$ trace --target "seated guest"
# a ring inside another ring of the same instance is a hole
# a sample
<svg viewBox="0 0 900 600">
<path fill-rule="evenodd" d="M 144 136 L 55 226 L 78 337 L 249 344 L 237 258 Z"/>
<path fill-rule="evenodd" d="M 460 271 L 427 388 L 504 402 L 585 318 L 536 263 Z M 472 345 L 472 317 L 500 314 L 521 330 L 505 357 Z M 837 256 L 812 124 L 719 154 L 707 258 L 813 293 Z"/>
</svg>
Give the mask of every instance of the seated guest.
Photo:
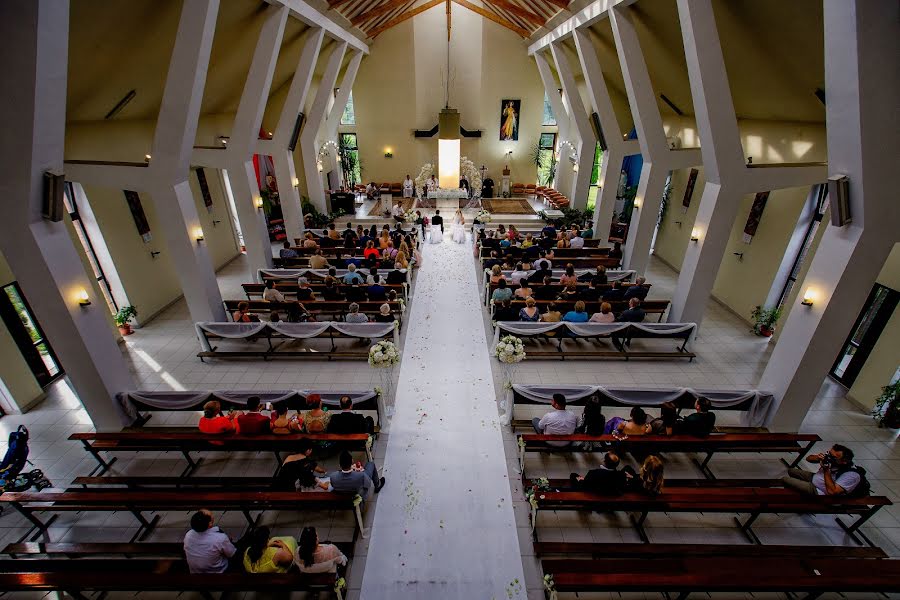
<svg viewBox="0 0 900 600">
<path fill-rule="evenodd" d="M 384 302 L 379 308 L 379 313 L 375 316 L 374 321 L 384 323 L 390 323 L 395 321 L 395 318 L 391 311 L 390 305 Z"/>
<path fill-rule="evenodd" d="M 350 396 L 345 395 L 340 398 L 340 412 L 333 414 L 330 420 L 328 428 L 328 433 L 343 434 L 347 434 L 374 433 L 374 421 L 371 417 L 367 417 L 353 411 L 353 404 Z"/>
<path fill-rule="evenodd" d="M 374 240 L 369 240 L 366 244 L 364 252 L 364 258 L 369 259 L 371 258 L 377 260 L 380 256 L 380 249 L 376 248 Z"/>
<path fill-rule="evenodd" d="M 304 241 L 303 239 L 302 247 L 308 249 L 317 248 L 318 244 L 313 237 L 312 233 L 306 232 L 304 236 Z"/>
<path fill-rule="evenodd" d="M 636 473 L 631 466 L 626 466 L 623 470 L 626 479 L 625 484 L 625 490 L 633 492 L 642 492 L 652 496 L 659 494 L 662 490 L 664 478 L 664 465 L 661 459 L 655 455 L 650 455 L 645 458 L 639 472 Z"/>
<path fill-rule="evenodd" d="M 344 288 L 345 300 L 354 303 L 366 301 L 367 300 L 366 291 L 358 282 L 354 282 L 350 287 Z"/>
<path fill-rule="evenodd" d="M 401 250 L 397 254 L 395 262 L 395 269 L 409 269 L 409 262 L 406 253 Z M 396 272 L 395 270 L 390 273 Z M 388 276 L 390 279 L 390 274 Z"/>
<path fill-rule="evenodd" d="M 237 310 L 233 312 L 232 316 L 233 322 L 240 323 L 259 322 L 258 316 L 249 314 L 250 304 L 246 301 L 242 301 L 238 303 Z"/>
<path fill-rule="evenodd" d="M 609 257 L 614 258 L 621 259 L 623 255 L 620 242 L 614 242 L 613 248 L 609 252 Z"/>
<path fill-rule="evenodd" d="M 505 280 L 506 278 L 503 273 L 500 265 L 494 265 L 491 269 L 490 284 L 497 284 L 501 279 Z"/>
<path fill-rule="evenodd" d="M 522 249 L 527 249 L 534 246 L 534 242 L 533 238 L 532 233 L 527 233 L 521 245 Z"/>
<path fill-rule="evenodd" d="M 367 289 L 367 293 L 369 301 L 382 301 L 386 300 L 386 290 L 381 284 L 380 276 L 376 274 L 377 275 L 373 275 L 373 283 Z"/>
<path fill-rule="evenodd" d="M 236 418 L 237 429 L 243 435 L 256 435 L 270 433 L 270 427 L 271 419 L 265 416 L 260 413 L 260 398 L 257 396 L 250 396 L 246 402 L 247 411 Z"/>
<path fill-rule="evenodd" d="M 510 275 L 510 281 L 514 284 L 518 284 L 522 279 L 527 277 L 528 271 L 524 270 L 521 262 L 516 264 L 514 271 Z"/>
<path fill-rule="evenodd" d="M 826 452 L 805 457 L 808 463 L 820 465 L 819 470 L 815 473 L 799 468 L 790 468 L 782 481 L 786 488 L 790 488 L 811 496 L 830 496 L 850 494 L 862 483 L 863 479 L 859 469 L 853 465 L 854 452 L 849 448 L 840 444 L 836 444 Z"/>
<path fill-rule="evenodd" d="M 556 248 L 564 249 L 569 248 L 569 241 L 568 234 L 564 232 L 560 232 L 560 235 L 556 244 Z"/>
<path fill-rule="evenodd" d="M 598 396 L 591 396 L 587 402 L 577 425 L 575 432 L 587 435 L 603 435 L 606 420 L 602 412 L 603 407 Z M 593 447 L 594 442 L 586 442 L 581 445 L 589 444 Z"/>
<path fill-rule="evenodd" d="M 581 231 L 580 236 L 585 239 L 590 239 L 594 237 L 593 225 L 593 221 L 587 221 L 587 228 Z"/>
<path fill-rule="evenodd" d="M 313 442 L 307 438 L 297 440 L 296 453 L 286 457 L 273 480 L 272 489 L 278 491 L 295 491 L 299 480 L 304 479 L 303 474 L 308 472 L 310 475 L 325 474 L 325 470 L 312 459 Z M 327 483 L 322 489 L 327 489 Z"/>
<path fill-rule="evenodd" d="M 356 249 L 358 243 L 358 239 L 357 235 L 353 230 L 349 234 L 344 237 L 344 242 L 343 247 L 346 249 L 351 251 Z"/>
<path fill-rule="evenodd" d="M 336 229 L 334 222 L 328 224 L 327 229 L 327 238 L 334 240 L 339 240 L 340 236 Z"/>
<path fill-rule="evenodd" d="M 695 403 L 695 412 L 687 416 L 683 419 L 675 423 L 674 429 L 675 433 L 693 435 L 701 437 L 705 437 L 711 433 L 715 426 L 716 417 L 714 413 L 710 412 L 711 404 L 710 399 L 703 397 L 698 397 Z"/>
<path fill-rule="evenodd" d="M 578 417 L 573 413 L 566 410 L 566 399 L 564 395 L 560 393 L 555 393 L 551 403 L 553 410 L 547 413 L 541 418 L 533 417 L 532 422 L 533 428 L 538 434 L 555 435 L 570 435 L 574 433 L 578 423 Z M 569 446 L 569 442 L 563 441 L 549 441 L 547 445 L 559 447 Z"/>
<path fill-rule="evenodd" d="M 285 240 L 282 245 L 283 247 L 279 251 L 279 257 L 282 259 L 289 259 L 298 257 L 298 253 L 291 246 L 289 241 Z"/>
<path fill-rule="evenodd" d="M 349 285 L 355 282 L 363 283 L 363 277 L 358 273 L 355 265 L 349 265 L 347 273 L 343 275 L 342 280 L 344 284 Z"/>
<path fill-rule="evenodd" d="M 386 259 L 395 260 L 398 252 L 394 245 L 393 241 L 389 241 L 386 248 L 382 252 L 382 259 L 384 260 Z"/>
<path fill-rule="evenodd" d="M 616 302 L 624 300 L 624 292 L 619 281 L 613 281 L 609 289 L 605 290 L 602 295 L 602 300 L 609 302 Z"/>
<path fill-rule="evenodd" d="M 346 238 L 351 235 L 355 235 L 357 233 L 356 232 L 353 228 L 352 223 L 348 222 L 345 229 L 341 232 L 341 236 L 342 238 Z"/>
<path fill-rule="evenodd" d="M 507 283 L 505 279 L 500 279 L 497 285 L 498 287 L 492 292 L 491 299 L 494 303 L 510 300 L 513 294 L 511 289 L 507 287 Z"/>
<path fill-rule="evenodd" d="M 598 301 L 603 293 L 596 285 L 592 277 L 588 284 L 588 287 L 579 289 L 579 296 L 582 300 L 589 301 Z"/>
<path fill-rule="evenodd" d="M 558 295 L 557 288 L 552 283 L 552 277 L 548 275 L 543 278 L 543 285 L 535 289 L 533 296 L 534 296 L 536 300 L 555 300 Z M 537 272 L 534 275 L 535 278 L 537 276 Z"/>
<path fill-rule="evenodd" d="M 552 261 L 548 259 L 545 252 L 541 251 L 538 258 L 535 262 L 538 271 L 551 271 L 552 275 Z M 541 275 L 544 276 L 544 274 Z"/>
<path fill-rule="evenodd" d="M 517 299 L 523 299 L 527 298 L 531 296 L 533 291 L 529 284 L 529 280 L 526 276 L 520 279 L 519 288 L 515 290 L 514 295 Z"/>
<path fill-rule="evenodd" d="M 600 311 L 591 316 L 589 322 L 596 323 L 611 323 L 615 322 L 615 317 L 612 311 L 610 303 L 606 302 L 602 302 L 600 306 Z"/>
<path fill-rule="evenodd" d="M 341 492 L 350 492 L 358 494 L 365 500 L 371 498 L 373 492 L 378 493 L 385 484 L 385 477 L 379 477 L 375 463 L 370 461 L 364 464 L 362 472 L 353 470 L 353 460 L 350 452 L 343 450 L 339 457 L 340 470 L 329 473 L 330 484 L 334 491 Z"/>
<path fill-rule="evenodd" d="M 566 313 L 562 320 L 565 322 L 580 323 L 586 323 L 589 319 L 588 315 L 585 310 L 585 306 L 584 302 L 580 300 L 575 303 L 574 310 Z"/>
<path fill-rule="evenodd" d="M 322 299 L 326 301 L 338 301 L 343 300 L 343 296 L 335 284 L 336 280 L 330 276 L 325 279 L 324 287 L 322 291 Z"/>
<path fill-rule="evenodd" d="M 315 301 L 316 299 L 315 295 L 312 289 L 310 288 L 308 279 L 305 277 L 301 277 L 297 279 L 299 287 L 296 293 L 298 301 L 302 302 L 311 301 Z"/>
<path fill-rule="evenodd" d="M 629 301 L 629 308 L 623 311 L 616 319 L 617 322 L 631 322 L 638 323 L 643 321 L 645 317 L 645 312 L 640 307 L 640 303 L 641 301 L 636 298 L 631 298 Z"/>
<path fill-rule="evenodd" d="M 407 277 L 405 273 L 400 270 L 400 269 L 409 267 L 401 267 L 399 260 L 396 264 L 396 269 L 389 272 L 386 279 L 386 283 L 389 285 L 397 285 L 401 284 L 406 283 Z M 398 254 L 398 259 L 402 254 L 403 253 Z"/>
<path fill-rule="evenodd" d="M 265 283 L 265 289 L 262 296 L 263 300 L 270 302 L 285 302 L 285 297 L 281 292 L 275 288 L 275 281 L 269 278 Z"/>
<path fill-rule="evenodd" d="M 555 238 L 557 233 L 556 229 L 551 222 L 549 223 L 542 228 L 541 233 L 542 237 L 549 238 Z"/>
<path fill-rule="evenodd" d="M 498 254 L 496 250 L 492 250 L 488 259 L 484 261 L 484 269 L 492 270 L 495 266 L 499 267 L 503 262 L 498 258 Z"/>
<path fill-rule="evenodd" d="M 558 311 L 555 303 L 551 302 L 547 307 L 547 309 L 541 316 L 541 322 L 560 322 L 562 319 L 562 314 Z M 557 332 L 551 331 L 544 334 L 552 337 Z"/>
<path fill-rule="evenodd" d="M 339 250 L 335 250 L 335 258 L 329 260 L 329 263 L 338 269 L 346 269 L 348 265 L 347 260 L 343 256 L 343 252 Z"/>
<path fill-rule="evenodd" d="M 379 275 L 378 272 L 377 267 L 373 267 L 369 269 L 368 274 L 365 279 L 365 284 L 369 285 L 373 285 L 375 282 L 375 277 Z"/>
<path fill-rule="evenodd" d="M 347 564 L 348 560 L 338 547 L 332 544 L 319 544 L 317 533 L 315 527 L 305 527 L 300 534 L 295 562 L 301 573 L 337 573 L 340 566 L 342 571 Z"/>
<path fill-rule="evenodd" d="M 658 435 L 672 435 L 678 419 L 678 414 L 676 405 L 672 402 L 665 402 L 660 407 L 660 417 L 656 418 L 651 421 L 651 429 L 653 434 Z"/>
<path fill-rule="evenodd" d="M 304 322 L 311 322 L 316 320 L 314 316 L 308 311 L 302 303 L 298 302 L 289 305 L 288 310 L 288 321 L 297 323 Z"/>
<path fill-rule="evenodd" d="M 645 285 L 646 280 L 644 276 L 640 276 L 635 279 L 635 284 L 628 287 L 625 292 L 624 299 L 636 298 L 642 301 L 645 299 L 649 291 L 649 286 Z"/>
<path fill-rule="evenodd" d="M 511 254 L 507 254 L 504 258 L 503 262 L 501 266 L 503 270 L 507 270 L 512 271 L 515 269 L 516 262 Z"/>
<path fill-rule="evenodd" d="M 606 267 L 603 265 L 599 265 L 596 267 L 596 271 L 592 278 L 595 285 L 606 285 L 608 282 L 606 271 Z"/>
<path fill-rule="evenodd" d="M 349 255 L 345 261 L 347 267 L 348 269 L 351 265 L 359 268 L 362 264 L 364 258 Z"/>
<path fill-rule="evenodd" d="M 513 244 L 513 242 L 507 238 L 503 237 L 499 242 L 499 247 L 502 249 L 506 249 L 510 248 Z"/>
<path fill-rule="evenodd" d="M 349 307 L 349 312 L 345 316 L 345 322 L 350 323 L 366 323 L 369 321 L 367 315 L 359 312 L 360 307 L 356 302 L 352 302 Z"/>
<path fill-rule="evenodd" d="M 321 249 L 317 249 L 315 253 L 311 256 L 309 260 L 310 268 L 319 270 L 327 268 L 329 264 L 327 260 L 324 256 Z"/>
<path fill-rule="evenodd" d="M 325 433 L 329 424 L 331 414 L 322 409 L 322 403 L 320 394 L 310 394 L 307 398 L 307 405 L 308 409 L 302 416 L 304 427 L 307 433 Z"/>
<path fill-rule="evenodd" d="M 235 554 L 236 550 L 229 537 L 213 524 L 213 515 L 208 509 L 201 509 L 191 517 L 191 529 L 185 534 L 183 542 L 184 553 L 190 572 L 194 574 L 209 573 L 223 573 L 227 570 L 230 558 Z"/>
<path fill-rule="evenodd" d="M 605 495 L 619 495 L 624 492 L 626 477 L 625 472 L 618 470 L 620 459 L 614 451 L 609 451 L 604 456 L 602 464 L 599 468 L 590 470 L 583 476 L 574 473 L 570 473 L 570 481 L 572 489 L 579 491 Z"/>
<path fill-rule="evenodd" d="M 578 300 L 580 296 L 580 294 L 575 284 L 570 283 L 565 285 L 562 291 L 557 298 L 557 300 L 570 302 Z"/>
<path fill-rule="evenodd" d="M 530 296 L 525 299 L 525 307 L 519 310 L 519 320 L 527 322 L 537 322 L 541 320 L 541 315 L 536 305 L 536 301 Z"/>
<path fill-rule="evenodd" d="M 495 305 L 493 320 L 498 322 L 501 321 L 519 321 L 519 311 L 512 307 L 509 298 Z"/>
<path fill-rule="evenodd" d="M 567 247 L 574 249 L 582 249 L 585 243 L 585 239 L 577 234 L 570 237 L 568 242 L 569 246 Z"/>
<path fill-rule="evenodd" d="M 269 527 L 261 526 L 248 533 L 249 543 L 243 557 L 243 568 L 248 573 L 286 573 L 294 563 L 294 555 L 297 549 L 297 542 L 292 536 L 285 536 L 271 537 Z"/>
<path fill-rule="evenodd" d="M 652 432 L 648 417 L 645 411 L 639 407 L 633 407 L 630 412 L 631 419 L 627 420 L 617 416 L 610 419 L 606 424 L 604 434 L 613 434 L 634 436 L 635 435 L 645 435 Z"/>
<path fill-rule="evenodd" d="M 198 427 L 202 433 L 211 434 L 217 434 L 232 433 L 236 431 L 234 419 L 239 414 L 234 411 L 229 411 L 228 416 L 221 414 L 221 407 L 219 401 L 213 400 L 206 402 L 203 408 L 203 415 L 200 419 Z"/>
<path fill-rule="evenodd" d="M 272 434 L 283 435 L 302 431 L 302 418 L 298 412 L 292 416 L 288 416 L 288 406 L 284 401 L 275 406 L 270 416 L 270 429 Z"/>
</svg>

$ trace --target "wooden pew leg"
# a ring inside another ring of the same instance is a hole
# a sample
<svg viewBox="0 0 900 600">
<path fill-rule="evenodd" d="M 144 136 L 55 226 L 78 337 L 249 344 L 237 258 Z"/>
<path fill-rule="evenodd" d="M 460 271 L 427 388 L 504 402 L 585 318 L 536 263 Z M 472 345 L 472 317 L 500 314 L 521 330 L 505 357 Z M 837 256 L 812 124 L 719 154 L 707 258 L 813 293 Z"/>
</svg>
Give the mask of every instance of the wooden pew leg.
<svg viewBox="0 0 900 600">
<path fill-rule="evenodd" d="M 185 469 L 181 474 L 180 477 L 184 478 L 190 475 L 202 461 L 204 459 L 201 457 L 195 461 L 190 455 L 190 451 L 186 450 L 181 451 L 188 464 L 188 465 Z"/>
<path fill-rule="evenodd" d="M 79 590 L 70 589 L 66 589 L 65 592 L 77 600 L 88 600 L 88 598 L 82 594 Z"/>
<path fill-rule="evenodd" d="M 821 596 L 823 592 L 819 591 L 809 592 L 806 596 L 805 595 L 803 600 L 813 600 L 820 597 Z"/>
<path fill-rule="evenodd" d="M 88 476 L 101 475 L 110 469 L 112 465 L 117 460 L 117 456 L 108 461 L 104 460 L 99 451 L 94 448 L 88 440 L 81 440 L 86 450 L 96 459 L 99 464 L 89 474 Z"/>
<path fill-rule="evenodd" d="M 161 517 L 159 514 L 155 515 L 152 520 L 148 521 L 139 510 L 129 509 L 130 511 L 140 523 L 142 525 L 131 539 L 130 542 L 140 541 L 144 541 L 148 535 L 152 532 Z"/>
<path fill-rule="evenodd" d="M 760 545 L 762 544 L 758 537 L 752 529 L 752 525 L 761 514 L 757 512 L 750 515 L 746 522 L 742 524 L 737 516 L 735 517 L 735 521 L 744 533 L 753 544 Z"/>
<path fill-rule="evenodd" d="M 648 514 L 648 511 L 642 511 L 640 518 L 635 518 L 633 513 L 630 515 L 630 519 L 636 530 L 640 538 L 643 543 L 649 543 L 649 539 L 644 528 L 643 524 Z"/>
<path fill-rule="evenodd" d="M 706 457 L 702 462 L 702 463 L 695 458 L 693 460 L 694 464 L 697 465 L 703 475 L 709 480 L 715 480 L 716 478 L 708 466 L 709 463 L 715 452 L 709 451 Z"/>
<path fill-rule="evenodd" d="M 689 591 L 684 591 L 680 592 L 676 599 L 677 600 L 686 600 L 688 597 L 690 593 Z"/>
<path fill-rule="evenodd" d="M 859 518 L 851 525 L 847 525 L 842 521 L 840 517 L 836 517 L 835 520 L 841 528 L 845 530 L 854 542 L 862 545 L 864 543 L 872 548 L 877 546 L 859 529 L 861 525 L 871 518 L 882 506 L 875 506 Z"/>
<path fill-rule="evenodd" d="M 816 441 L 810 441 L 805 447 L 800 450 L 795 460 L 789 463 L 783 458 L 780 459 L 782 463 L 786 465 L 789 468 L 797 468 L 803 458 L 807 455 L 814 445 Z"/>
<path fill-rule="evenodd" d="M 19 544 L 31 536 L 29 541 L 36 541 L 40 536 L 45 534 L 49 526 L 57 519 L 58 515 L 54 514 L 45 522 L 43 522 L 33 515 L 33 511 L 23 506 L 18 502 L 10 502 L 14 509 L 21 514 L 33 524 L 32 528 L 27 531 L 22 537 L 17 540 Z M 33 531 L 34 535 L 32 536 Z"/>
</svg>

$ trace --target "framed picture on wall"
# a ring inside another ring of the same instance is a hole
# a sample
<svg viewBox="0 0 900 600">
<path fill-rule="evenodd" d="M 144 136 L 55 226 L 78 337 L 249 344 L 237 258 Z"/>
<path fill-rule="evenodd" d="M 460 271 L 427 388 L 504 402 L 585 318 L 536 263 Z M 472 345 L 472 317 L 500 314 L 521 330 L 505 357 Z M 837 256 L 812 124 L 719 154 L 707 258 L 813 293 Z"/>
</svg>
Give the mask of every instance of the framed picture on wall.
<svg viewBox="0 0 900 600">
<path fill-rule="evenodd" d="M 519 135 L 519 123 L 521 107 L 521 100 L 515 99 L 503 99 L 501 102 L 500 125 L 500 133 L 499 137 L 500 141 L 518 141 Z"/>
<path fill-rule="evenodd" d="M 149 243 L 152 239 L 152 235 L 150 231 L 150 226 L 142 206 L 138 193 L 130 190 L 124 190 L 124 195 L 139 234 L 145 243 Z"/>
<path fill-rule="evenodd" d="M 747 244 L 751 243 L 753 238 L 756 234 L 760 221 L 770 193 L 769 191 L 757 193 L 753 203 L 744 229 L 743 240 Z"/>
<path fill-rule="evenodd" d="M 692 168 L 686 185 L 682 205 L 682 213 L 686 213 L 691 203 L 692 196 L 697 177 L 699 172 L 698 169 Z"/>
<path fill-rule="evenodd" d="M 196 169 L 196 172 L 198 183 L 205 206 L 208 212 L 212 213 L 213 200 L 209 188 L 204 169 L 202 167 Z"/>
</svg>

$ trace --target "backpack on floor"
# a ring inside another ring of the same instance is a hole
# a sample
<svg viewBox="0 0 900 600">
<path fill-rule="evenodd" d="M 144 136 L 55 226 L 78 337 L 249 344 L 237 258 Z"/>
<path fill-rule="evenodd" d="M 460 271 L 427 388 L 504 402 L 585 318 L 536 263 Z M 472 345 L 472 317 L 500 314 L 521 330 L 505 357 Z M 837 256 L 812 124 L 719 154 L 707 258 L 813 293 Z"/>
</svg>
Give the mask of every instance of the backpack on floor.
<svg viewBox="0 0 900 600">
<path fill-rule="evenodd" d="M 26 465 L 29 452 L 28 444 L 29 434 L 27 429 L 24 425 L 20 425 L 17 429 L 9 434 L 8 449 L 0 465 L 0 488 L 5 487 L 6 482 L 14 480 L 21 472 Z"/>
<path fill-rule="evenodd" d="M 52 487 L 52 483 L 46 478 L 42 471 L 37 469 L 29 472 L 24 472 L 13 478 L 8 480 L 0 481 L 0 492 L 22 492 L 27 491 L 33 487 L 38 491 Z"/>
</svg>

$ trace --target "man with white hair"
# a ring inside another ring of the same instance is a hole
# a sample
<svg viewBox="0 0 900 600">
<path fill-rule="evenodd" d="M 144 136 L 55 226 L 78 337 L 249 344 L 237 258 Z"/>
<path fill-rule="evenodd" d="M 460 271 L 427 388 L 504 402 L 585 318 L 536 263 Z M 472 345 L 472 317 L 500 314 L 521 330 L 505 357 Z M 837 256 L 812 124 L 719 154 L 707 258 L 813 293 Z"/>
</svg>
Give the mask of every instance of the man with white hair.
<svg viewBox="0 0 900 600">
<path fill-rule="evenodd" d="M 629 300 L 632 298 L 636 298 L 641 301 L 645 300 L 650 287 L 645 285 L 646 279 L 642 276 L 638 276 L 635 281 L 635 284 L 631 286 L 625 291 L 624 298 L 625 300 Z"/>
<path fill-rule="evenodd" d="M 348 271 L 342 278 L 343 283 L 347 285 L 353 284 L 354 282 L 363 283 L 363 279 L 360 274 L 356 272 L 356 267 L 353 263 L 348 266 Z"/>
</svg>

